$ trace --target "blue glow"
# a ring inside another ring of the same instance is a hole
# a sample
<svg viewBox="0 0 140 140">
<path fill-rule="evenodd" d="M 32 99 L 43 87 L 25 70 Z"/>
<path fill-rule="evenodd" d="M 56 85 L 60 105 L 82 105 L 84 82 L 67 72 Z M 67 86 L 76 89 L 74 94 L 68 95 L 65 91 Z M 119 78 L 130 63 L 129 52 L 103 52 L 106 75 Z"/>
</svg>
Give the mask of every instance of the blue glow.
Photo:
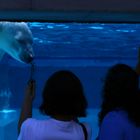
<svg viewBox="0 0 140 140">
<path fill-rule="evenodd" d="M 88 28 L 100 30 L 105 29 L 102 27 L 93 26 Z"/>
<path fill-rule="evenodd" d="M 53 26 L 49 25 L 48 24 L 47 28 L 51 29 L 55 28 Z"/>
<path fill-rule="evenodd" d="M 127 32 L 125 33 L 130 32 L 136 32 L 136 30 L 126 30 L 120 29 L 122 30 L 119 29 L 115 31 L 120 32 Z"/>
<path fill-rule="evenodd" d="M 16 110 L 8 109 L 2 109 L 4 110 L 0 110 L 0 113 L 5 113 L 6 114 L 16 112 Z"/>
</svg>

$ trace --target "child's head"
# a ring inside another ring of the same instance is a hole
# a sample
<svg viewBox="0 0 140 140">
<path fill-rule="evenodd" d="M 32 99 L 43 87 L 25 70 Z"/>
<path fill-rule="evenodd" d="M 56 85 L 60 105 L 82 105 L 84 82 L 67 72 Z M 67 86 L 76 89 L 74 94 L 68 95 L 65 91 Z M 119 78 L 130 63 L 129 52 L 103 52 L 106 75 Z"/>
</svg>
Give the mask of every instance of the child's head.
<svg viewBox="0 0 140 140">
<path fill-rule="evenodd" d="M 110 68 L 106 76 L 103 89 L 103 100 L 100 114 L 99 115 L 99 124 L 101 125 L 102 122 L 107 113 L 113 110 L 120 109 L 124 110 L 128 113 L 128 117 L 137 125 L 140 125 L 139 116 L 140 116 L 139 109 L 139 77 L 135 70 L 134 70 L 129 66 L 125 64 L 116 64 Z"/>
<path fill-rule="evenodd" d="M 139 81 L 138 80 L 138 76 L 137 74 L 132 68 L 125 64 L 117 64 L 113 66 L 109 69 L 104 85 L 104 98 L 113 102 L 112 104 L 116 104 L 115 103 L 118 105 L 121 104 L 121 103 L 126 105 L 126 101 L 129 105 L 129 102 L 127 102 L 132 100 L 132 99 L 138 91 L 138 85 Z"/>
<path fill-rule="evenodd" d="M 72 116 L 77 117 L 85 116 L 86 114 L 87 102 L 83 92 L 83 88 L 81 83 L 77 76 L 72 73 L 72 72 L 64 70 L 56 72 L 51 76 L 50 76 L 45 85 L 43 92 L 43 101 L 41 106 L 40 107 L 41 112 L 46 113 L 44 114 L 52 116 L 59 115 L 68 115 Z"/>
</svg>

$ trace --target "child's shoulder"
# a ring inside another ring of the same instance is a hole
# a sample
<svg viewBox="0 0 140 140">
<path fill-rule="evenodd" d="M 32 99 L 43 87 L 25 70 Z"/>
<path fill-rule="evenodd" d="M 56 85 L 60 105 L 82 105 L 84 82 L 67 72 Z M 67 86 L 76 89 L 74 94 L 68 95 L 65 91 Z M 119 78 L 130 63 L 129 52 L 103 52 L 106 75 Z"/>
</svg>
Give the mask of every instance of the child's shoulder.
<svg viewBox="0 0 140 140">
<path fill-rule="evenodd" d="M 45 120 L 41 120 L 33 118 L 29 118 L 25 120 L 22 125 L 25 126 L 34 126 L 42 124 L 49 122 L 49 119 Z"/>
<path fill-rule="evenodd" d="M 103 124 L 111 124 L 115 126 L 116 125 L 123 125 L 128 121 L 128 117 L 127 112 L 126 112 L 122 110 L 115 110 L 110 112 L 104 117 L 103 122 Z"/>
</svg>

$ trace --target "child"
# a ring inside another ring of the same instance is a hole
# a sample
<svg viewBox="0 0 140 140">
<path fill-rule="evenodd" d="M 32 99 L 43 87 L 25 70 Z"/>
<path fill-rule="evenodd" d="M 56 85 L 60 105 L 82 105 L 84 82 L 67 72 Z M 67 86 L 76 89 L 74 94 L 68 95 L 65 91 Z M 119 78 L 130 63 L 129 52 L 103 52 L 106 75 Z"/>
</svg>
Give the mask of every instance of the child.
<svg viewBox="0 0 140 140">
<path fill-rule="evenodd" d="M 110 68 L 106 77 L 103 90 L 103 101 L 100 114 L 99 113 L 99 118 L 100 128 L 98 140 L 140 140 L 140 100 L 139 81 L 139 77 L 135 70 L 134 70 L 130 67 L 128 65 L 122 64 L 116 64 Z"/>
<path fill-rule="evenodd" d="M 91 136 L 91 131 L 90 127 L 86 124 L 82 124 L 78 122 L 78 117 L 85 117 L 86 115 L 87 102 L 83 92 L 83 88 L 81 83 L 79 79 L 73 73 L 69 71 L 63 70 L 64 71 L 59 71 L 54 73 L 47 81 L 44 88 L 42 95 L 43 99 L 43 101 L 40 107 L 40 111 L 44 114 L 49 115 L 51 118 L 47 120 L 38 120 L 31 118 L 32 116 L 32 102 L 34 98 L 35 90 L 35 82 L 30 82 L 27 88 L 25 98 L 23 105 L 19 122 L 19 129 L 20 133 L 18 139 L 19 140 L 87 140 L 85 139 L 90 140 Z M 21 131 L 20 129 L 21 126 Z"/>
</svg>

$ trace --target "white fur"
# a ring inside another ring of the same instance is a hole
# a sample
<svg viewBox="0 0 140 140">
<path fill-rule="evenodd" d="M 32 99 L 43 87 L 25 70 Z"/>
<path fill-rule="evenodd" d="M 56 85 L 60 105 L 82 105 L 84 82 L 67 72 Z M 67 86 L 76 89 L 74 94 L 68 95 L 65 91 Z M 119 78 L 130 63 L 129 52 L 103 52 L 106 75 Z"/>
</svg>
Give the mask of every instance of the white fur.
<svg viewBox="0 0 140 140">
<path fill-rule="evenodd" d="M 34 55 L 33 51 L 32 46 L 33 39 L 32 34 L 29 28 L 26 23 L 22 22 L 0 22 L 0 54 L 0 58 L 2 58 L 3 52 L 7 53 L 8 54 L 15 59 L 21 62 L 23 62 L 28 63 L 31 56 L 32 58 Z"/>
</svg>

